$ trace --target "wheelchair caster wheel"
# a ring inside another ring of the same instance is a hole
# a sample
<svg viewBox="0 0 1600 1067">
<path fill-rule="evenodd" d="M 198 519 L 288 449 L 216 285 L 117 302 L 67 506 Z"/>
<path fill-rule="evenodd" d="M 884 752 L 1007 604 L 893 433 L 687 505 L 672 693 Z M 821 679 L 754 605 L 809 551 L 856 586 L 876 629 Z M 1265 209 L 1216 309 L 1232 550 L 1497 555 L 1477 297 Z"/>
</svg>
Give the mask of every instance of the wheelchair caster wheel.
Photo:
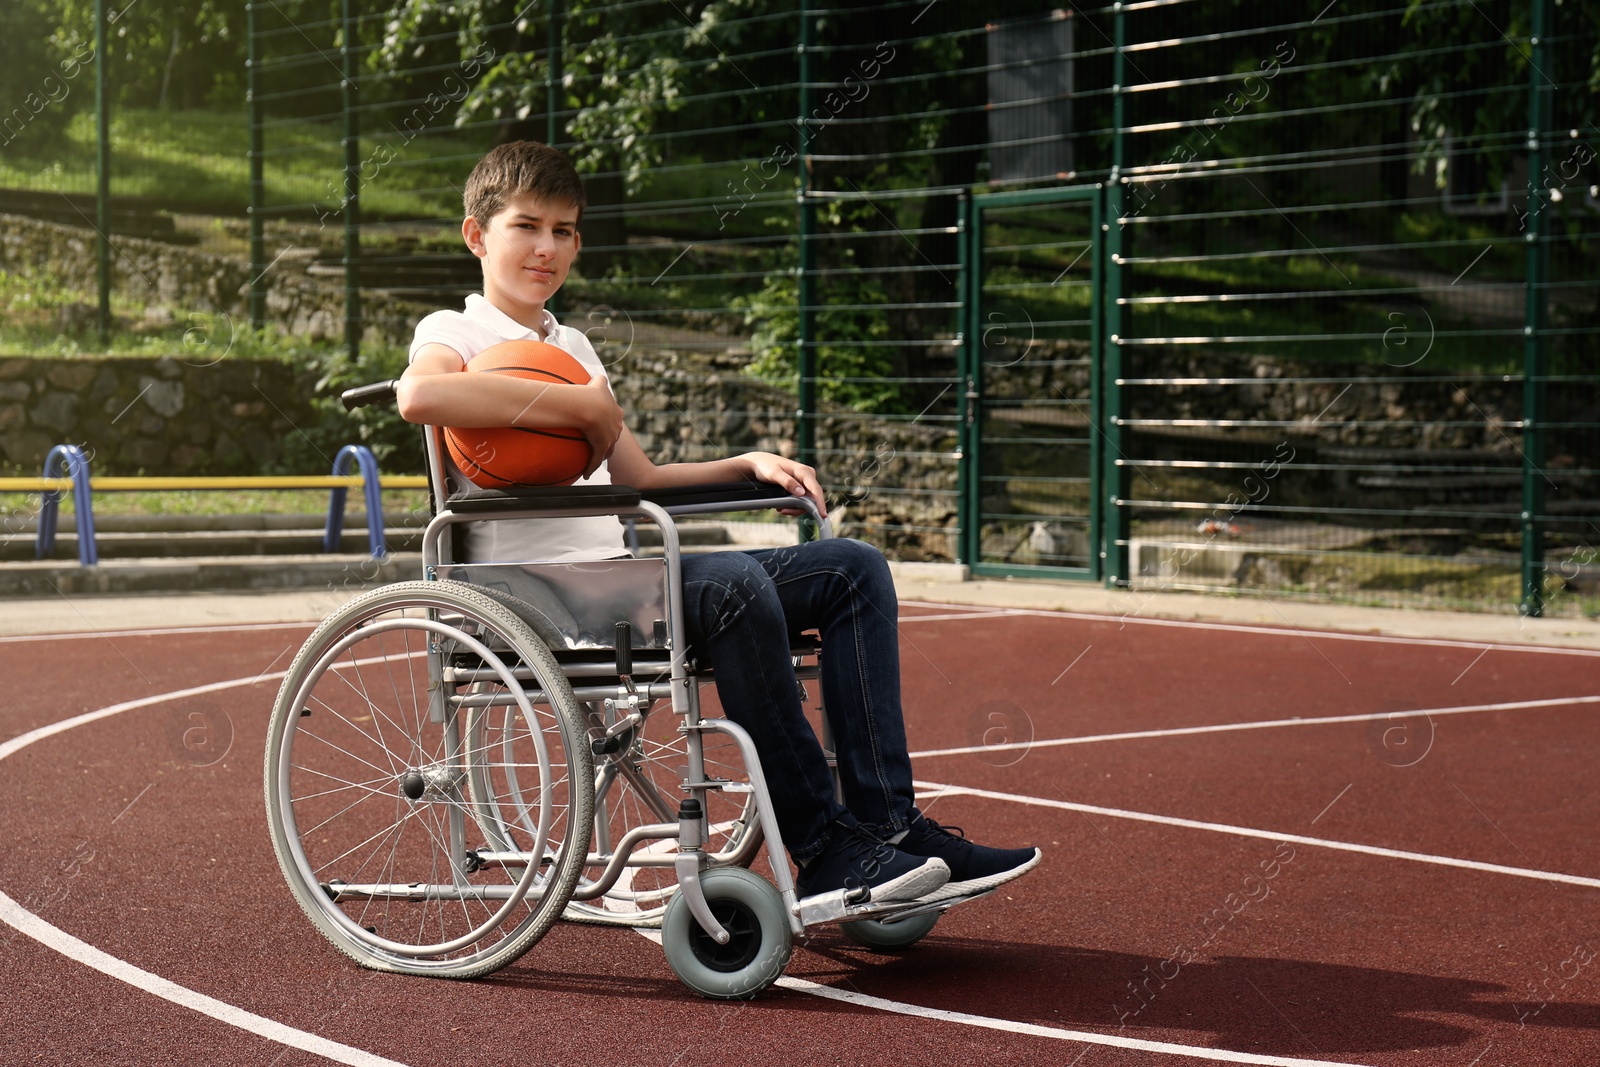
<svg viewBox="0 0 1600 1067">
<path fill-rule="evenodd" d="M 700 883 L 711 912 L 731 936 L 728 944 L 718 945 L 694 918 L 681 894 L 674 897 L 666 909 L 661 941 L 669 964 L 682 982 L 701 995 L 713 999 L 752 999 L 782 975 L 792 950 L 792 936 L 781 896 L 767 880 L 742 868 L 718 868 L 701 873 Z"/>
<path fill-rule="evenodd" d="M 869 919 L 858 920 L 841 924 L 841 929 L 848 938 L 862 946 L 875 951 L 892 951 L 909 947 L 925 936 L 937 922 L 940 913 L 931 912 L 892 922 Z"/>
</svg>

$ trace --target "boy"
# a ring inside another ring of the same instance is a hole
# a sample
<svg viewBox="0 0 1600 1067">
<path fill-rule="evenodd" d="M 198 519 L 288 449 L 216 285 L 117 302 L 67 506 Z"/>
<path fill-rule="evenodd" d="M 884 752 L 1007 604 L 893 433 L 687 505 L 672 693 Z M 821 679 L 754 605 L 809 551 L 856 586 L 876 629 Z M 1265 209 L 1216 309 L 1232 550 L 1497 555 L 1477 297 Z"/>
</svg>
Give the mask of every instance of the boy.
<svg viewBox="0 0 1600 1067">
<path fill-rule="evenodd" d="M 1040 861 L 1038 849 L 1001 850 L 974 845 L 916 810 L 900 703 L 895 594 L 886 563 L 878 550 L 858 541 L 837 538 L 779 550 L 687 556 L 682 559 L 686 629 L 692 644 L 710 657 L 723 710 L 755 738 L 787 850 L 798 865 L 800 896 L 868 886 L 875 901 L 941 899 L 981 891 L 1025 873 Z M 559 325 L 544 305 L 563 283 L 581 244 L 578 226 L 586 199 L 580 178 L 564 153 L 526 140 L 496 147 L 476 165 L 464 189 L 463 239 L 482 264 L 484 294 L 468 296 L 464 311 L 438 311 L 419 322 L 398 393 L 399 412 L 410 422 L 451 426 L 579 427 L 593 446 L 593 459 L 580 484 L 626 484 L 643 490 L 740 479 L 768 481 L 825 506 L 814 468 L 773 454 L 754 452 L 710 462 L 655 465 L 626 427 L 602 366 L 583 333 Z M 613 516 L 469 524 L 466 554 L 476 563 L 623 557 L 621 525 Z M 460 373 L 477 353 L 503 340 L 540 339 L 567 350 L 593 374 L 588 385 L 547 384 L 498 375 Z M 814 628 L 821 632 L 824 706 L 834 731 L 844 803 L 837 802 L 824 754 L 803 713 L 789 660 L 789 636 Z"/>
</svg>

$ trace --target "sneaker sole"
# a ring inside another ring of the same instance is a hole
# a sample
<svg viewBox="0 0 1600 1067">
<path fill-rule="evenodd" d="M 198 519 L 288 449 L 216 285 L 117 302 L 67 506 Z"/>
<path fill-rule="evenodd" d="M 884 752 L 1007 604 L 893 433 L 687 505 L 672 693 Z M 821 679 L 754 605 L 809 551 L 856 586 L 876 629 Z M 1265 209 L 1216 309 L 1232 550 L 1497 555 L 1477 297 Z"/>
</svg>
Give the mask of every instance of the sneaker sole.
<svg viewBox="0 0 1600 1067">
<path fill-rule="evenodd" d="M 1025 874 L 1035 868 L 1042 859 L 1042 851 L 1036 848 L 1031 859 L 1011 869 L 981 878 L 947 883 L 918 899 L 931 902 L 985 892 Z M 878 899 L 875 890 L 873 898 Z"/>
<path fill-rule="evenodd" d="M 870 901 L 877 903 L 903 902 L 921 899 L 947 885 L 950 875 L 949 867 L 942 859 L 930 858 L 926 863 L 898 877 L 872 887 Z"/>
</svg>

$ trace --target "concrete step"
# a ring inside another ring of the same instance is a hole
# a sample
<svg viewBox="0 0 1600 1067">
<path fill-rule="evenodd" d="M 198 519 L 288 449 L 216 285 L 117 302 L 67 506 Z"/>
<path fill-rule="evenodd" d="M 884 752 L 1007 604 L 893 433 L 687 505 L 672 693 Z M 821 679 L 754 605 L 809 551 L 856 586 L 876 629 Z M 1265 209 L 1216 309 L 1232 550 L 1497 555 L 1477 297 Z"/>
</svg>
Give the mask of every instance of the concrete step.
<svg viewBox="0 0 1600 1067">
<path fill-rule="evenodd" d="M 49 560 L 0 563 L 0 599 L 88 594 L 215 592 L 324 589 L 344 594 L 386 583 L 422 577 L 421 553 L 396 553 L 380 561 L 364 555 L 342 554 L 196 557 L 176 559 L 111 559 L 92 567 Z"/>
<path fill-rule="evenodd" d="M 396 549 L 397 538 L 389 543 L 391 554 L 380 561 L 367 556 L 364 531 L 355 541 L 360 550 L 333 554 L 289 551 L 266 554 L 165 555 L 122 558 L 105 554 L 106 541 L 101 540 L 102 560 L 97 566 L 83 567 L 73 554 L 64 559 L 0 561 L 0 600 L 89 594 L 222 593 L 323 590 L 343 596 L 382 584 L 423 578 L 421 551 Z M 734 543 L 720 527 L 711 524 L 680 526 L 685 553 L 698 553 L 775 546 L 793 541 L 758 541 L 753 531 L 742 530 Z M 204 542 L 201 534 L 172 534 L 170 540 L 196 545 Z M 641 545 L 642 555 L 659 555 L 659 534 L 655 546 Z M 774 534 L 792 533 L 793 527 L 775 527 Z M 33 541 L 29 538 L 23 543 L 31 554 Z M 401 529 L 400 535 L 415 538 L 416 534 Z M 148 534 L 120 535 L 148 539 Z"/>
<path fill-rule="evenodd" d="M 206 530 L 163 533 L 148 531 L 122 532 L 101 530 L 97 525 L 95 544 L 100 560 L 188 557 L 308 555 L 321 554 L 323 545 L 322 530 Z M 392 528 L 385 531 L 385 546 L 389 552 L 420 552 L 422 531 L 406 528 Z M 36 537 L 18 537 L 0 542 L 0 560 L 15 561 L 35 559 Z M 58 530 L 51 559 L 64 561 L 78 559 L 78 539 L 75 531 Z M 340 553 L 366 554 L 369 544 L 366 527 L 346 528 L 341 535 Z"/>
<path fill-rule="evenodd" d="M 326 513 L 168 514 L 104 514 L 95 512 L 96 532 L 165 532 L 323 529 L 326 521 Z M 414 516 L 401 513 L 385 513 L 385 526 L 424 528 L 428 519 L 427 513 L 423 512 Z M 57 528 L 62 533 L 72 530 L 76 522 L 73 512 L 65 500 L 58 513 Z M 37 532 L 37 514 L 24 519 L 18 518 L 6 524 L 8 530 L 21 533 Z M 352 509 L 344 515 L 344 528 L 366 530 L 365 511 Z"/>
</svg>

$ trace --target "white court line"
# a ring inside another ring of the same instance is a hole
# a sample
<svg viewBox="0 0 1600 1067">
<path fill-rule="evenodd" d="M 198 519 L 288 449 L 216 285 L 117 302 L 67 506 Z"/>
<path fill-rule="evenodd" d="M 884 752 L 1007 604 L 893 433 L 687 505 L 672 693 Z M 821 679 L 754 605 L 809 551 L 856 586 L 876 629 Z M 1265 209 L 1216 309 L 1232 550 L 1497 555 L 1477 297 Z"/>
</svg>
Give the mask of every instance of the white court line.
<svg viewBox="0 0 1600 1067">
<path fill-rule="evenodd" d="M 6 635 L 0 637 L 0 643 L 12 643 L 50 640 L 93 639 L 132 636 L 161 636 L 173 634 L 210 633 L 225 631 L 253 631 L 298 628 L 315 628 L 317 621 L 297 622 L 225 624 L 177 627 L 86 631 L 48 634 Z"/>
<path fill-rule="evenodd" d="M 1427 638 L 1310 629 L 1152 618 L 1123 615 L 1029 609 L 1004 608 L 995 610 L 992 615 L 1029 616 L 1097 622 L 1114 622 L 1149 626 L 1208 630 L 1238 633 L 1390 644 L 1405 644 L 1425 646 L 1600 657 L 1600 649 L 1591 649 L 1475 641 L 1463 639 Z M 949 608 L 953 605 L 916 601 L 901 601 L 907 607 Z M 899 621 L 912 621 L 917 617 L 907 617 Z"/>
<path fill-rule="evenodd" d="M 160 703 L 252 684 L 263 681 L 282 679 L 289 672 L 285 670 L 248 678 L 240 678 L 192 687 L 123 702 L 48 724 L 14 737 L 0 745 L 0 760 L 4 760 L 18 751 L 44 739 L 80 726 L 132 710 Z"/>
<path fill-rule="evenodd" d="M 279 1044 L 306 1051 L 352 1067 L 407 1067 L 402 1063 L 300 1030 L 197 992 L 113 956 L 63 931 L 21 907 L 14 899 L 0 891 L 0 920 L 49 948 L 100 972 L 179 1006 L 190 1009 Z"/>
<path fill-rule="evenodd" d="M 393 1066 L 394 1062 L 270 1020 L 189 989 L 112 956 L 56 928 L 0 892 L 0 921 L 67 957 L 153 995 L 263 1037 L 357 1067 Z M 1276 1058 L 1202 1047 L 1143 1041 L 1109 1035 L 1053 1029 L 1000 1019 L 948 1012 L 819 987 L 811 989 L 800 979 L 782 978 L 779 984 L 818 996 L 851 1001 L 859 1005 L 892 1012 L 1026 1034 L 1238 1063 L 1281 1065 L 1285 1067 L 1350 1067 L 1328 1061 Z M 41 727 L 0 744 L 0 761 L 32 744 L 75 727 L 135 709 L 182 698 L 282 678 L 287 670 L 257 677 L 228 680 L 120 703 Z M 637 931 L 648 938 L 654 931 Z"/>
<path fill-rule="evenodd" d="M 186 988 L 110 955 L 65 932 L 18 905 L 15 900 L 0 891 L 0 921 L 73 960 L 155 996 L 278 1043 L 304 1050 L 353 1067 L 402 1067 L 406 1065 L 280 1023 Z M 288 670 L 207 684 L 115 704 L 35 729 L 0 744 L 0 761 L 41 740 L 80 726 L 132 710 L 188 697 L 280 679 L 287 674 Z"/>
<path fill-rule="evenodd" d="M 1115 1035 L 1051 1027 L 915 1005 L 836 988 L 797 978 L 784 976 L 774 983 L 781 987 L 863 1007 L 928 1019 L 1052 1039 L 1137 1050 L 1231 1063 L 1266 1065 L 1277 1067 L 1357 1067 L 1345 1061 L 1329 1061 L 1255 1054 L 1206 1047 L 1122 1037 Z"/>
<path fill-rule="evenodd" d="M 920 1018 L 1036 1037 L 1137 1050 L 1231 1063 L 1267 1065 L 1271 1067 L 1362 1067 L 1353 1063 L 1254 1054 L 1216 1048 L 1146 1040 L 1090 1031 L 1079 1031 L 923 1006 L 842 989 L 790 976 L 781 976 L 773 983 L 778 987 L 871 1009 Z M 635 932 L 658 946 L 662 943 L 661 931 L 635 928 Z"/>
<path fill-rule="evenodd" d="M 393 1061 L 289 1027 L 193 991 L 106 954 L 42 920 L 0 892 L 0 919 L 47 947 L 142 990 L 266 1038 L 351 1065 L 393 1065 Z M 1338 1062 L 1286 1058 L 1072 1031 L 929 1008 L 838 990 L 786 976 L 780 986 L 885 1011 L 1038 1036 L 1226 1062 L 1304 1067 L 1349 1067 Z M 1273 832 L 920 781 L 917 787 L 1019 803 L 1287 842 L 1555 882 L 1600 887 L 1600 880 Z M 0 744 L 0 761 L 34 743 L 77 726 L 157 703 L 282 678 L 286 671 L 204 685 L 117 704 L 39 728 Z M 1373 638 L 1365 635 L 1319 634 L 1330 637 L 1463 647 L 1463 642 Z M 1299 631 L 1177 623 L 1203 628 L 1303 636 Z M 977 617 L 1006 613 L 1062 616 L 1106 621 L 1114 617 L 1028 611 L 977 613 Z M 1282 720 L 1282 725 L 1381 718 L 1393 713 L 1318 720 Z M 1599 654 L 1585 651 L 1514 646 L 1510 650 Z M 1127 620 L 1149 625 L 1173 624 L 1171 620 Z M 1594 702 L 1600 697 L 1569 699 L 1565 703 Z M 1198 732 L 1228 728 L 1190 728 L 1176 732 Z M 238 628 L 283 628 L 301 624 L 287 624 Z M 1264 724 L 1234 724 L 1237 729 L 1257 728 Z M 1059 743 L 1085 743 L 1086 739 L 1062 739 Z M 1554 702 L 1526 702 L 1529 707 Z"/>
<path fill-rule="evenodd" d="M 914 787 L 933 796 L 972 796 L 1038 807 L 1043 807 L 1123 819 L 1343 851 L 1530 879 L 1600 889 L 1600 879 L 1414 852 L 1252 828 L 1009 793 L 917 780 Z"/>
<path fill-rule="evenodd" d="M 912 758 L 969 754 L 1096 743 L 1110 741 L 1159 738 L 1286 727 L 1313 726 L 1392 719 L 1401 720 L 1417 716 L 1429 717 L 1511 710 L 1520 710 L 1600 703 L 1600 695 L 1580 696 L 1500 703 L 1441 707 L 1437 708 L 1321 717 L 1292 718 L 1080 736 L 919 751 L 911 753 Z"/>
</svg>

